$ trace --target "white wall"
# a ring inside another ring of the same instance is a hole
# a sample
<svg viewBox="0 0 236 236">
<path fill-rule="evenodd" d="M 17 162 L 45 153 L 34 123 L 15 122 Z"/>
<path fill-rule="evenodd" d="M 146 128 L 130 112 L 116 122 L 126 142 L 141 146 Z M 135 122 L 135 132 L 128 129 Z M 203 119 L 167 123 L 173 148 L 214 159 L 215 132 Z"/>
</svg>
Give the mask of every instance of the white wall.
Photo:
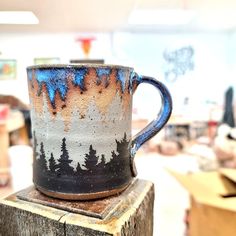
<svg viewBox="0 0 236 236">
<path fill-rule="evenodd" d="M 230 70 L 231 76 L 230 74 L 231 79 L 231 83 L 234 88 L 234 89 L 236 93 L 236 32 L 231 32 L 233 33 L 229 34 L 230 39 L 230 43 L 228 45 L 228 51 L 229 59 L 228 61 L 230 66 Z"/>
<path fill-rule="evenodd" d="M 58 57 L 61 59 L 61 63 L 69 63 L 69 59 L 82 59 L 84 56 L 79 43 L 74 40 L 79 34 L 68 33 L 66 34 L 0 34 L 0 51 L 3 53 L 0 55 L 0 59 L 17 59 L 17 76 L 16 80 L 0 81 L 0 94 L 12 94 L 20 98 L 25 102 L 29 103 L 27 88 L 26 67 L 34 64 L 34 58 L 41 57 Z M 91 52 L 91 58 L 109 58 L 111 53 L 111 42 L 109 34 L 97 34 L 94 36 L 98 39 L 93 43 L 93 49 Z"/>
<path fill-rule="evenodd" d="M 171 34 L 153 33 L 138 33 L 118 32 L 111 34 L 93 34 L 97 39 L 93 44 L 91 52 L 91 58 L 104 58 L 107 63 L 112 64 L 113 63 L 132 66 L 138 73 L 153 76 L 164 82 L 171 91 L 174 101 L 174 108 L 177 113 L 183 111 L 183 103 L 185 96 L 189 97 L 191 106 L 194 111 L 188 112 L 195 116 L 206 114 L 205 109 L 209 109 L 206 105 L 209 100 L 221 105 L 223 102 L 223 95 L 226 88 L 232 83 L 236 71 L 234 69 L 236 62 L 235 49 L 236 34 L 220 33 L 175 33 Z M 0 50 L 2 54 L 0 58 L 9 58 L 17 60 L 17 79 L 10 81 L 0 81 L 0 93 L 9 94 L 14 94 L 24 101 L 28 102 L 27 84 L 25 68 L 29 65 L 32 65 L 34 57 L 60 57 L 62 63 L 68 63 L 70 59 L 79 58 L 84 58 L 79 44 L 75 42 L 75 37 L 82 35 L 74 33 L 56 34 L 6 34 L 0 33 Z M 171 83 L 164 80 L 164 70 L 165 62 L 162 55 L 165 49 L 174 50 L 187 45 L 193 46 L 195 53 L 194 57 L 195 67 L 194 71 L 178 78 L 177 82 Z M 138 89 L 135 99 L 134 106 L 138 108 L 141 117 L 147 117 L 151 119 L 157 112 L 160 100 L 155 90 L 147 86 L 142 85 L 142 89 Z M 230 50 L 233 45 L 233 52 Z"/>
<path fill-rule="evenodd" d="M 160 34 L 116 33 L 113 44 L 115 48 L 114 51 L 118 57 L 122 58 L 128 63 L 133 64 L 139 73 L 153 76 L 164 82 L 168 87 L 172 94 L 174 102 L 174 110 L 177 112 L 183 112 L 183 102 L 185 97 L 189 97 L 192 110 L 187 113 L 195 117 L 207 118 L 202 115 L 207 116 L 211 107 L 211 103 L 214 102 L 221 105 L 223 101 L 223 93 L 232 80 L 232 76 L 230 72 L 230 68 L 228 54 L 228 47 L 230 38 L 228 34 L 220 33 L 191 33 L 185 34 L 181 33 L 165 34 Z M 195 67 L 192 72 L 187 72 L 186 75 L 179 77 L 176 82 L 172 83 L 165 80 L 164 75 L 164 70 L 165 62 L 163 58 L 163 53 L 165 49 L 169 50 L 173 50 L 189 45 L 193 47 L 195 52 L 194 57 Z M 152 92 L 146 91 L 146 97 L 149 97 L 149 100 L 156 99 L 154 89 Z M 147 104 L 148 98 L 140 100 L 138 104 Z M 148 114 L 154 110 L 150 103 Z"/>
</svg>

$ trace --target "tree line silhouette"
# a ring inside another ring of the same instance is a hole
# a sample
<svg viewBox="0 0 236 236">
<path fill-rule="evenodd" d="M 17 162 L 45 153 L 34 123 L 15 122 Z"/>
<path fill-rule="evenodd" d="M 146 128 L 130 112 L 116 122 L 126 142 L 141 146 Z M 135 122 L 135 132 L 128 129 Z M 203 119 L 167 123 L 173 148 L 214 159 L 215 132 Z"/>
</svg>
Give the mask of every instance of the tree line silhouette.
<svg viewBox="0 0 236 236">
<path fill-rule="evenodd" d="M 61 155 L 57 160 L 51 152 L 49 160 L 46 156 L 43 142 L 40 142 L 40 149 L 38 153 L 37 151 L 38 143 L 35 132 L 33 133 L 34 139 L 33 151 L 34 153 L 34 171 L 41 175 L 70 176 L 77 176 L 100 175 L 109 175 L 109 178 L 117 178 L 123 172 L 125 167 L 129 167 L 130 158 L 128 152 L 129 141 L 127 140 L 126 133 L 124 133 L 124 136 L 120 141 L 116 140 L 116 153 L 114 150 L 111 152 L 111 156 L 110 161 L 106 162 L 104 153 L 102 154 L 99 162 L 99 155 L 97 155 L 97 151 L 90 145 L 88 153 L 85 153 L 84 163 L 82 166 L 85 168 L 82 168 L 80 163 L 78 162 L 75 169 L 70 165 L 72 161 L 70 158 L 68 150 L 66 146 L 66 140 L 65 136 L 62 140 L 61 149 Z"/>
</svg>

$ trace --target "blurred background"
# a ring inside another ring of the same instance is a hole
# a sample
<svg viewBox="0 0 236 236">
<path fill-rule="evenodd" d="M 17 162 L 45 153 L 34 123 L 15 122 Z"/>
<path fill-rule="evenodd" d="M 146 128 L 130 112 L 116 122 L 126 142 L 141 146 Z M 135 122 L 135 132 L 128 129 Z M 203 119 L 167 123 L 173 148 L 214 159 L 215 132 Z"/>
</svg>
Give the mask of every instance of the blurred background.
<svg viewBox="0 0 236 236">
<path fill-rule="evenodd" d="M 189 210 L 191 206 L 189 199 L 189 189 L 184 188 L 165 168 L 171 169 L 185 174 L 214 171 L 218 172 L 222 168 L 236 169 L 236 133 L 234 121 L 235 105 L 234 95 L 236 72 L 236 0 L 174 0 L 170 1 L 158 0 L 59 0 L 30 1 L 16 0 L 1 0 L 0 5 L 0 150 L 0 197 L 31 185 L 32 139 L 30 128 L 29 100 L 27 88 L 26 67 L 35 64 L 42 64 L 94 62 L 123 65 L 133 67 L 137 73 L 154 77 L 163 82 L 171 92 L 173 99 L 173 113 L 166 127 L 155 137 L 142 147 L 135 159 L 140 178 L 148 179 L 154 182 L 156 190 L 154 235 L 169 236 L 189 235 Z M 161 100 L 153 87 L 141 84 L 142 89 L 138 89 L 134 97 L 133 112 L 133 134 L 137 133 L 154 118 L 160 109 Z M 25 169 L 24 175 L 17 170 L 19 165 Z"/>
</svg>

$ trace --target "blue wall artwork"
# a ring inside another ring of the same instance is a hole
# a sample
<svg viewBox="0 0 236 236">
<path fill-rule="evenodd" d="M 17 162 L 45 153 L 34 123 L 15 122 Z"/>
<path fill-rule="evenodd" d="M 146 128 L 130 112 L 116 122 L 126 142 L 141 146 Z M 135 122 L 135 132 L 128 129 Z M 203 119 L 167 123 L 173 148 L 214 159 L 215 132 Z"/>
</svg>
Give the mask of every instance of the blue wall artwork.
<svg viewBox="0 0 236 236">
<path fill-rule="evenodd" d="M 173 51 L 169 51 L 165 50 L 163 53 L 163 57 L 165 61 L 166 67 L 164 73 L 165 79 L 169 82 L 175 82 L 179 76 L 185 75 L 187 71 L 192 71 L 194 68 L 194 50 L 192 46 L 187 46 L 175 50 Z"/>
</svg>

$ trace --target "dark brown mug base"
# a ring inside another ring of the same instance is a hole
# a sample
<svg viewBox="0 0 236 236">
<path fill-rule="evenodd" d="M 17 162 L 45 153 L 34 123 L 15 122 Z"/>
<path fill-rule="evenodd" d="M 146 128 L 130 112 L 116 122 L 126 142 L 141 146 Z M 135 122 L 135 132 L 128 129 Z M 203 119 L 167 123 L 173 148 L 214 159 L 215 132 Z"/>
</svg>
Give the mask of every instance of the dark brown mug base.
<svg viewBox="0 0 236 236">
<path fill-rule="evenodd" d="M 84 193 L 78 194 L 68 193 L 56 192 L 47 190 L 39 186 L 35 185 L 36 188 L 41 192 L 46 195 L 50 197 L 66 200 L 91 200 L 103 198 L 118 194 L 125 190 L 131 183 L 132 181 L 120 188 L 104 191 L 92 193 Z"/>
</svg>

